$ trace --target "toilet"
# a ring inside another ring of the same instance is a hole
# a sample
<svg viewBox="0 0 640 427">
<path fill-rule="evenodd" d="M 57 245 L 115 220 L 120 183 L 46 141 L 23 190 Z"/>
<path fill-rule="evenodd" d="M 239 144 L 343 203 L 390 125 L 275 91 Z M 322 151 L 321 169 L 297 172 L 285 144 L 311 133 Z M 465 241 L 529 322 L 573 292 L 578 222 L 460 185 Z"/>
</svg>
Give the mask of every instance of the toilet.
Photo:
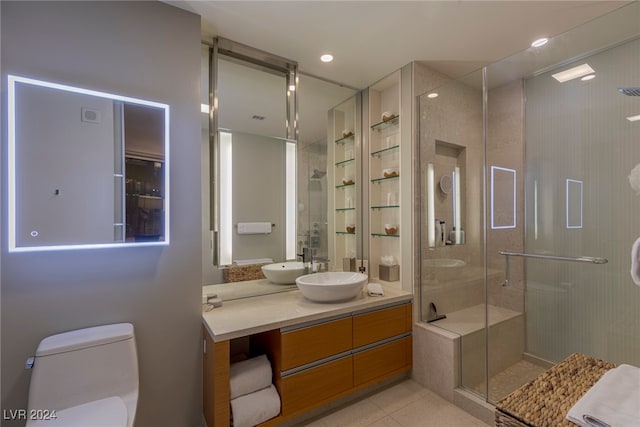
<svg viewBox="0 0 640 427">
<path fill-rule="evenodd" d="M 28 407 L 29 418 L 26 427 L 132 427 L 135 419 L 139 388 L 137 355 L 133 325 L 129 323 L 121 323 L 88 328 L 67 332 L 47 337 L 40 342 L 36 352 L 30 384 Z"/>
</svg>

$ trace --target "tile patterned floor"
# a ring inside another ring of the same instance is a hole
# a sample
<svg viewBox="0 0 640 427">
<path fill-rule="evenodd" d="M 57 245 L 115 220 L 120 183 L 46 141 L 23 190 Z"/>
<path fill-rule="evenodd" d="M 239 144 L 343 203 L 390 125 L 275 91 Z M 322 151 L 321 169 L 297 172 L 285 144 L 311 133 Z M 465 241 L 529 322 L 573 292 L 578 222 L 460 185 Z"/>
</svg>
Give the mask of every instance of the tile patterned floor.
<svg viewBox="0 0 640 427">
<path fill-rule="evenodd" d="M 546 369 L 544 368 L 525 360 L 522 360 L 490 378 L 489 385 L 489 400 L 493 402 L 497 402 L 510 393 L 528 382 L 534 379 Z M 485 394 L 484 382 L 470 387 L 475 391 L 481 395 Z"/>
<path fill-rule="evenodd" d="M 487 425 L 412 380 L 406 380 L 346 406 L 337 409 L 326 415 L 300 425 L 312 427 L 362 427 L 366 426 L 377 427 L 486 427 Z"/>
</svg>

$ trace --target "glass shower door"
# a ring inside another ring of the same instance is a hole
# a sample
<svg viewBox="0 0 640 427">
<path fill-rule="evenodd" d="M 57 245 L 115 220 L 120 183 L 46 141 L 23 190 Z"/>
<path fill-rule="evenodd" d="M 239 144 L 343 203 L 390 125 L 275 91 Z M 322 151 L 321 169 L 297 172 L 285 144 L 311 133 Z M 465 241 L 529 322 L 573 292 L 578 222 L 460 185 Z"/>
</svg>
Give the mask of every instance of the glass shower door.
<svg viewBox="0 0 640 427">
<path fill-rule="evenodd" d="M 487 268 L 502 271 L 502 280 L 486 282 L 489 305 L 497 305 L 520 314 L 505 322 L 488 320 L 488 402 L 496 401 L 575 351 L 614 363 L 640 364 L 640 288 L 634 285 L 629 274 L 631 245 L 640 234 L 639 210 L 640 198 L 630 185 L 631 170 L 640 163 L 640 122 L 631 120 L 640 113 L 640 97 L 629 96 L 623 88 L 640 86 L 640 5 L 636 3 L 553 39 L 541 50 L 530 49 L 487 67 L 487 170 Z M 599 28 L 618 28 L 617 34 L 608 30 L 606 39 L 585 39 L 584 34 L 597 34 Z M 574 262 L 573 258 L 595 257 L 594 262 Z M 527 256 L 504 256 L 501 250 Z M 563 77 L 565 71 L 573 72 L 574 78 Z"/>
</svg>

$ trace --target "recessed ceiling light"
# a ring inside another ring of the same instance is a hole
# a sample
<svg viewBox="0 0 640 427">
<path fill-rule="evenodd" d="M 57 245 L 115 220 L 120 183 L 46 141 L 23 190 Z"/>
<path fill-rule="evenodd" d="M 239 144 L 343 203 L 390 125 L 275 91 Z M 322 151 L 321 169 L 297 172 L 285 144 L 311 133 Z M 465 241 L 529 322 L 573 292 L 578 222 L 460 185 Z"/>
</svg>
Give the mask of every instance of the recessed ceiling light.
<svg viewBox="0 0 640 427">
<path fill-rule="evenodd" d="M 201 104 L 201 112 L 203 113 L 207 113 L 208 115 L 209 111 L 209 105 L 207 104 Z"/>
<path fill-rule="evenodd" d="M 586 75 L 595 73 L 595 71 L 586 63 L 566 70 L 552 75 L 553 78 L 560 82 L 564 82 L 585 76 Z"/>
<path fill-rule="evenodd" d="M 640 121 L 640 115 L 638 115 L 634 116 L 627 117 L 625 118 L 631 122 Z"/>
<path fill-rule="evenodd" d="M 329 54 L 323 54 L 320 58 L 322 62 L 331 62 L 333 59 L 333 55 Z"/>
<path fill-rule="evenodd" d="M 430 93 L 426 96 L 429 98 L 433 98 L 431 99 L 438 97 L 438 93 L 433 92 L 431 93 Z"/>
<path fill-rule="evenodd" d="M 289 86 L 289 90 L 291 91 L 295 91 L 296 87 L 296 86 L 292 84 L 292 85 Z"/>
<path fill-rule="evenodd" d="M 548 43 L 549 39 L 547 38 L 540 38 L 531 43 L 531 47 L 533 47 L 535 48 L 543 46 Z"/>
<path fill-rule="evenodd" d="M 597 76 L 594 74 L 590 74 L 581 78 L 581 81 L 588 81 L 593 79 Z"/>
</svg>

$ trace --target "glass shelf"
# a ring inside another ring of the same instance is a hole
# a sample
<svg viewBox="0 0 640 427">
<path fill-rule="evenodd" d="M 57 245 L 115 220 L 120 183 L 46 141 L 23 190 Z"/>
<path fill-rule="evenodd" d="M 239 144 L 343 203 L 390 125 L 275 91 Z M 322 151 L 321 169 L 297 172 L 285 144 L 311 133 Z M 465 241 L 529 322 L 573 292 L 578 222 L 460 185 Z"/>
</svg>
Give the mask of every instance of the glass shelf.
<svg viewBox="0 0 640 427">
<path fill-rule="evenodd" d="M 356 209 L 354 208 L 338 208 L 334 210 L 338 211 L 352 211 Z"/>
<path fill-rule="evenodd" d="M 376 182 L 380 183 L 379 182 L 391 180 L 400 178 L 399 177 L 399 173 L 398 175 L 390 177 L 386 177 L 371 179 L 372 184 L 373 183 Z"/>
<path fill-rule="evenodd" d="M 371 206 L 371 209 L 383 209 L 394 208 L 398 208 L 401 206 L 397 205 L 381 205 L 377 206 Z"/>
<path fill-rule="evenodd" d="M 336 231 L 336 234 L 343 235 L 356 235 L 356 233 L 354 232 L 350 233 L 345 231 L 345 232 L 338 231 L 337 233 Z"/>
<path fill-rule="evenodd" d="M 351 162 L 355 161 L 355 159 L 353 158 L 352 159 L 348 159 L 340 162 L 335 163 L 336 166 L 343 166 Z"/>
<path fill-rule="evenodd" d="M 397 238 L 401 236 L 399 234 L 395 234 L 377 233 L 371 233 L 371 236 L 378 237 L 393 237 Z"/>
<path fill-rule="evenodd" d="M 339 139 L 335 141 L 335 143 L 340 144 L 344 144 L 351 141 L 352 140 L 354 140 L 355 136 L 356 135 L 349 135 L 351 136 L 344 137 Z"/>
<path fill-rule="evenodd" d="M 350 184 L 346 184 L 340 185 L 335 186 L 335 188 L 343 188 L 353 186 L 356 184 L 354 183 Z"/>
<path fill-rule="evenodd" d="M 398 115 L 392 119 L 386 121 L 382 121 L 375 124 L 371 125 L 371 129 L 374 130 L 378 131 L 382 131 L 382 130 L 392 126 L 398 125 L 399 121 L 400 115 Z"/>
<path fill-rule="evenodd" d="M 371 153 L 372 156 L 379 156 L 383 154 L 385 154 L 391 151 L 399 149 L 400 147 L 399 145 L 395 145 L 393 146 L 376 151 Z"/>
</svg>

